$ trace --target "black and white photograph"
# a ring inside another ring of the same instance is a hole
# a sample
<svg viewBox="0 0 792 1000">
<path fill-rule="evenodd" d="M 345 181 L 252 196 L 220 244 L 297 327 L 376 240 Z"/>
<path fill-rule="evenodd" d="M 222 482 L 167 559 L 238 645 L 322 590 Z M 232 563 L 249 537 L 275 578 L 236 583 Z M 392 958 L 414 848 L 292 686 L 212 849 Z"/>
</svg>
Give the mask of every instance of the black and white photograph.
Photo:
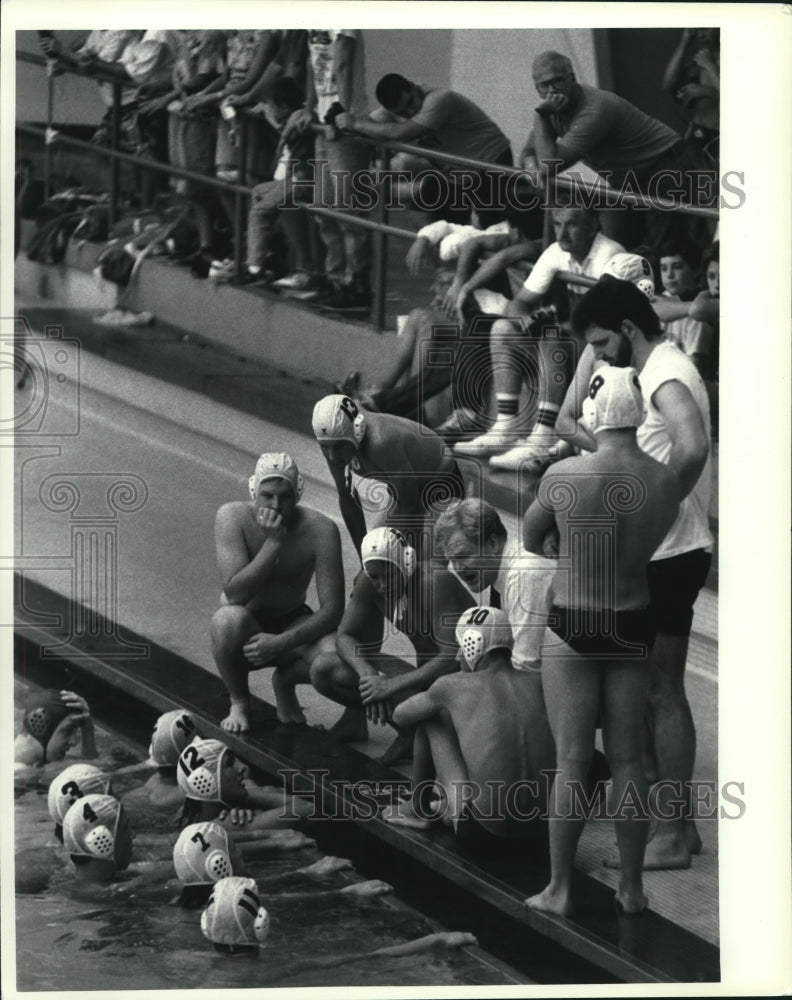
<svg viewBox="0 0 792 1000">
<path fill-rule="evenodd" d="M 782 995 L 792 991 L 790 820 L 790 128 L 792 17 L 788 4 L 303 2 L 3 3 L 0 321 L 2 550 L 3 785 L 15 808 L 0 812 L 2 995 L 250 990 L 348 996 Z"/>
</svg>

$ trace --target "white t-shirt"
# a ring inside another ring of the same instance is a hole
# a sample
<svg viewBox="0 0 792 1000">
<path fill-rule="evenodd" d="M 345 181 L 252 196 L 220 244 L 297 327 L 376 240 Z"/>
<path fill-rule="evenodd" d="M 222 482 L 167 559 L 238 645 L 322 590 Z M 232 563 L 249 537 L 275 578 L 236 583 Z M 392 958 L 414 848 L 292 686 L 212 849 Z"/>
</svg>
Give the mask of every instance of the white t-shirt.
<svg viewBox="0 0 792 1000">
<path fill-rule="evenodd" d="M 548 292 L 555 276 L 560 271 L 567 271 L 596 279 L 601 277 L 613 256 L 624 251 L 624 246 L 597 231 L 588 254 L 582 263 L 575 260 L 569 252 L 562 250 L 557 242 L 550 245 L 537 260 L 523 287 L 530 292 L 542 296 Z M 585 294 L 587 287 L 570 285 L 569 290 L 579 295 Z"/>
<path fill-rule="evenodd" d="M 317 112 L 320 122 L 333 103 L 337 101 L 344 104 L 340 94 L 336 71 L 335 48 L 338 36 L 346 36 L 354 40 L 351 70 L 352 75 L 351 90 L 351 106 L 343 108 L 354 115 L 361 115 L 366 108 L 364 52 L 361 32 L 357 29 L 310 29 L 308 33 L 308 44 L 312 70 L 314 87 L 317 97 Z"/>
<path fill-rule="evenodd" d="M 502 610 L 506 613 L 512 628 L 515 642 L 512 657 L 513 667 L 522 670 L 538 669 L 541 664 L 541 652 L 544 641 L 545 628 L 552 602 L 551 584 L 557 567 L 556 561 L 523 550 L 516 539 L 507 538 L 498 575 L 493 585 L 500 594 Z M 483 596 L 488 598 L 488 591 Z"/>
<path fill-rule="evenodd" d="M 668 463 L 672 447 L 663 418 L 652 402 L 652 396 L 663 383 L 675 380 L 686 386 L 693 397 L 701 413 L 708 440 L 710 443 L 710 414 L 708 396 L 702 379 L 691 360 L 671 341 L 662 341 L 654 348 L 639 376 L 647 411 L 646 418 L 637 431 L 637 443 L 646 453 L 664 464 Z M 709 512 L 711 489 L 711 458 L 709 454 L 706 463 L 694 488 L 681 503 L 679 515 L 653 557 L 653 561 L 678 555 L 701 548 L 711 550 L 713 538 L 709 528 Z"/>
</svg>

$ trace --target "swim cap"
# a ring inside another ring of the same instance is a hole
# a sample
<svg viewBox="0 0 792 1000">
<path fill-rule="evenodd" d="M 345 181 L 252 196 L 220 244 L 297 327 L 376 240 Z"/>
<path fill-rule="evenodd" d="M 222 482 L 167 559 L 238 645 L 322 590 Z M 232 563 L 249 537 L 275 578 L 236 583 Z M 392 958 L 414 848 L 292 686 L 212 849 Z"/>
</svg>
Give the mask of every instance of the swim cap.
<svg viewBox="0 0 792 1000">
<path fill-rule="evenodd" d="M 176 709 L 165 713 L 158 718 L 155 724 L 149 749 L 149 756 L 154 763 L 159 766 L 175 766 L 181 753 L 197 734 L 195 723 L 191 715 L 184 709 Z"/>
<path fill-rule="evenodd" d="M 77 800 L 91 794 L 109 795 L 110 779 L 104 772 L 94 765 L 78 763 L 65 768 L 51 783 L 48 792 L 48 812 L 55 823 L 62 824 L 66 813 Z"/>
<path fill-rule="evenodd" d="M 201 916 L 201 929 L 205 937 L 214 944 L 255 946 L 265 941 L 269 933 L 270 919 L 266 910 L 261 904 L 256 883 L 253 879 L 237 876 L 232 876 L 221 879 L 214 886 L 207 905 Z"/>
<path fill-rule="evenodd" d="M 354 401 L 346 395 L 332 394 L 325 397 L 316 403 L 313 411 L 312 424 L 314 434 L 318 442 L 348 441 L 357 447 L 362 440 L 365 432 L 365 416 Z"/>
<path fill-rule="evenodd" d="M 405 578 L 409 578 L 414 572 L 416 560 L 415 550 L 408 544 L 404 535 L 397 529 L 390 527 L 380 527 L 368 532 L 363 539 L 361 546 L 361 560 L 365 572 L 367 562 L 375 560 L 382 560 L 397 566 Z"/>
<path fill-rule="evenodd" d="M 627 281 L 632 283 L 652 301 L 655 296 L 655 286 L 652 268 L 647 259 L 639 255 L 625 252 L 619 252 L 611 258 L 605 269 L 604 273 L 609 274 L 618 279 Z"/>
<path fill-rule="evenodd" d="M 583 421 L 590 432 L 597 433 L 607 430 L 639 426 L 643 423 L 645 415 L 645 406 L 638 377 L 634 368 L 603 365 L 592 374 L 589 385 L 588 395 L 583 401 L 582 411 Z"/>
<path fill-rule="evenodd" d="M 63 819 L 64 846 L 69 854 L 85 856 L 107 860 L 111 860 L 114 854 L 117 829 L 121 813 L 121 805 L 117 799 L 112 796 L 104 794 L 91 794 L 79 799 L 70 807 Z"/>
<path fill-rule="evenodd" d="M 59 723 L 69 714 L 70 710 L 63 702 L 59 691 L 49 689 L 38 692 L 30 693 L 26 702 L 25 712 L 22 722 L 23 730 L 28 732 L 38 740 L 45 748 Z"/>
<path fill-rule="evenodd" d="M 493 649 L 500 648 L 512 649 L 514 644 L 513 633 L 507 616 L 502 610 L 487 606 L 478 606 L 467 610 L 461 615 L 456 627 L 456 639 L 468 670 L 475 671 L 479 662 L 486 653 Z"/>
<path fill-rule="evenodd" d="M 222 802 L 220 795 L 220 773 L 222 758 L 228 748 L 220 741 L 211 739 L 207 740 L 196 737 L 191 744 L 183 750 L 178 760 L 177 773 L 178 786 L 187 798 L 211 802 Z"/>
<path fill-rule="evenodd" d="M 186 885 L 198 885 L 216 882 L 234 874 L 234 856 L 239 860 L 227 832 L 218 823 L 210 822 L 190 824 L 181 832 L 173 850 L 173 860 L 177 876 Z"/>
<path fill-rule="evenodd" d="M 254 473 L 249 479 L 249 490 L 251 499 L 255 500 L 261 482 L 267 479 L 274 478 L 283 479 L 292 486 L 296 501 L 299 502 L 302 497 L 304 482 L 291 456 L 285 453 L 264 453 L 258 459 Z"/>
</svg>

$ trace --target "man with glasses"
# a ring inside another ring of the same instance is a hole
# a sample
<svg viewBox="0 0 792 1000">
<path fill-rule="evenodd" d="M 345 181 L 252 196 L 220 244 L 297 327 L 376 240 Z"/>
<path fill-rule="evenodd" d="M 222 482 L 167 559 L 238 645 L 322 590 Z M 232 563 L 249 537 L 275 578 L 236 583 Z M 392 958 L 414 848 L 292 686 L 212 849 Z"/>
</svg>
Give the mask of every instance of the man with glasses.
<svg viewBox="0 0 792 1000">
<path fill-rule="evenodd" d="M 541 178 L 567 168 L 580 161 L 604 177 L 611 187 L 658 197 L 670 197 L 690 201 L 699 190 L 692 184 L 683 140 L 675 131 L 614 93 L 577 83 L 570 59 L 558 52 L 548 51 L 539 55 L 533 63 L 533 81 L 541 101 L 534 107 L 533 126 L 522 153 L 522 162 L 527 169 L 538 171 Z M 618 205 L 613 212 L 601 212 L 600 219 L 603 233 L 630 248 L 640 243 L 640 216 Z M 646 242 L 655 246 L 669 228 L 661 212 L 642 213 L 646 218 Z"/>
</svg>

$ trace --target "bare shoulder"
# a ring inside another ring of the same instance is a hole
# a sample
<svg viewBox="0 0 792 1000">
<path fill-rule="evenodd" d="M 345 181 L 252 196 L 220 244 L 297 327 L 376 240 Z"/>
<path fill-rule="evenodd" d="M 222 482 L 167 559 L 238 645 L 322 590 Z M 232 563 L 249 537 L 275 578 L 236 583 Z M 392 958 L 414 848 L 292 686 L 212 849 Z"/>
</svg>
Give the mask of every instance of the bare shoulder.
<svg viewBox="0 0 792 1000">
<path fill-rule="evenodd" d="M 216 526 L 228 528 L 237 526 L 241 527 L 245 521 L 249 519 L 251 515 L 251 507 L 249 503 L 244 501 L 234 501 L 223 504 L 218 510 L 216 516 Z"/>
<path fill-rule="evenodd" d="M 299 515 L 299 529 L 318 544 L 340 537 L 338 528 L 334 521 L 327 515 L 309 506 L 300 505 L 298 509 Z"/>
</svg>

